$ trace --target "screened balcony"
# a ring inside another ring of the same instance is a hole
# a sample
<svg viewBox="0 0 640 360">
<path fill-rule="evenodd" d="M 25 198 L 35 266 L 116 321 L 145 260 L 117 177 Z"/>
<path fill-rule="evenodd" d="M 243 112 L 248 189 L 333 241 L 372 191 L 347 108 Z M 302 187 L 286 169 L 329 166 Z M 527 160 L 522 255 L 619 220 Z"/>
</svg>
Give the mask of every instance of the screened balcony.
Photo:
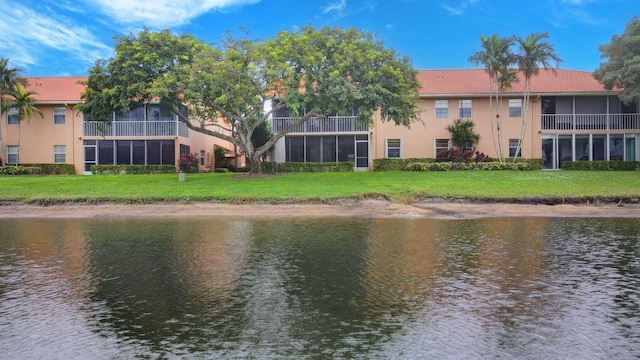
<svg viewBox="0 0 640 360">
<path fill-rule="evenodd" d="M 542 114 L 542 130 L 640 130 L 640 114 L 628 114 Z"/>
<path fill-rule="evenodd" d="M 357 116 L 327 116 L 329 117 L 320 118 L 314 117 L 299 125 L 293 129 L 290 133 L 330 133 L 334 134 L 343 133 L 363 133 L 368 132 L 368 124 L 357 124 Z M 272 129 L 273 133 L 277 133 L 281 132 L 297 120 L 295 117 L 274 117 L 272 120 Z"/>
</svg>

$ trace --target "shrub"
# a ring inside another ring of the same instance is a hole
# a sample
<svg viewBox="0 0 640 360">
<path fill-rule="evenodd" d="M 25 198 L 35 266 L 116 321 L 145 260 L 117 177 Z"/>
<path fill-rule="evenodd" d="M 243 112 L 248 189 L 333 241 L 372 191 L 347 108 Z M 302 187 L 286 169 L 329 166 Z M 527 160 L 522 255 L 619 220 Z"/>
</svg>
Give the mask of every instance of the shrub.
<svg viewBox="0 0 640 360">
<path fill-rule="evenodd" d="M 407 170 L 408 165 L 414 163 L 431 163 L 435 162 L 435 158 L 406 158 L 402 159 L 398 158 L 383 158 L 379 159 L 373 159 L 373 171 L 378 171 Z"/>
<path fill-rule="evenodd" d="M 640 170 L 640 162 L 636 161 L 621 161 L 617 160 L 615 161 L 563 161 L 561 167 L 564 170 L 596 170 L 601 171 L 605 170 L 626 171 L 636 171 Z"/>
<path fill-rule="evenodd" d="M 229 173 L 229 170 L 226 168 L 215 168 L 214 171 L 216 173 Z"/>
<path fill-rule="evenodd" d="M 276 166 L 276 171 L 279 172 L 349 172 L 353 171 L 355 165 L 351 162 L 333 162 L 327 163 L 305 162 L 286 162 L 282 163 L 278 163 Z"/>
<path fill-rule="evenodd" d="M 9 165 L 0 167 L 0 175 L 41 175 L 43 170 L 39 167 L 33 166 L 21 166 Z"/>
<path fill-rule="evenodd" d="M 36 167 L 41 169 L 40 175 L 74 175 L 76 174 L 75 170 L 75 166 L 72 164 L 23 164 L 20 166 L 27 167 Z"/>
<path fill-rule="evenodd" d="M 436 158 L 436 162 L 461 162 L 465 163 L 480 162 L 493 162 L 494 160 L 490 157 L 478 151 L 468 150 L 463 150 L 456 148 L 445 150 L 438 153 Z"/>
<path fill-rule="evenodd" d="M 91 173 L 95 175 L 103 175 L 126 174 L 166 174 L 175 173 L 175 166 L 171 165 L 92 165 L 91 168 Z"/>
<path fill-rule="evenodd" d="M 182 153 L 177 163 L 179 170 L 185 173 L 198 173 L 199 171 L 200 160 L 198 154 L 194 153 L 186 154 L 188 153 Z"/>
</svg>

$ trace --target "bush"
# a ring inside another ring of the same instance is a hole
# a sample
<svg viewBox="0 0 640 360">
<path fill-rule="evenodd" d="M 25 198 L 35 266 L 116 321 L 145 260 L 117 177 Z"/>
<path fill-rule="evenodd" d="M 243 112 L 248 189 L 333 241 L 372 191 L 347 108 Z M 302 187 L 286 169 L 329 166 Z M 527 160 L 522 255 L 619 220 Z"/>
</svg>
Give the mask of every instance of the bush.
<svg viewBox="0 0 640 360">
<path fill-rule="evenodd" d="M 636 171 L 640 170 L 640 162 L 636 161 L 621 161 L 617 160 L 615 161 L 563 161 L 561 168 L 564 170 L 591 170 L 602 171 L 606 170 L 625 171 Z"/>
<path fill-rule="evenodd" d="M 75 166 L 72 164 L 23 164 L 19 166 L 28 167 L 36 167 L 41 169 L 41 175 L 74 175 L 76 174 L 75 170 Z"/>
<path fill-rule="evenodd" d="M 95 175 L 103 175 L 126 174 L 170 174 L 176 172 L 175 166 L 171 165 L 93 165 L 91 168 L 91 173 Z"/>
<path fill-rule="evenodd" d="M 415 163 L 431 163 L 435 162 L 435 158 L 406 158 L 402 159 L 398 158 L 383 158 L 379 159 L 373 159 L 373 171 L 383 171 L 404 170 L 408 170 L 407 168 L 410 164 Z"/>
<path fill-rule="evenodd" d="M 214 171 L 214 173 L 229 173 L 229 170 L 226 168 L 215 168 Z"/>
<path fill-rule="evenodd" d="M 10 165 L 5 166 L 0 166 L 0 175 L 42 175 L 42 168 L 35 166 L 26 166 L 18 165 L 20 166 Z"/>
<path fill-rule="evenodd" d="M 465 163 L 492 162 L 495 161 L 490 157 L 478 151 L 468 150 L 461 150 L 457 148 L 453 148 L 451 149 L 445 150 L 438 153 L 436 157 L 436 162 L 461 162 Z"/>
<path fill-rule="evenodd" d="M 186 173 L 198 173 L 199 171 L 200 160 L 198 154 L 194 153 L 186 154 L 188 153 L 182 153 L 178 161 L 177 160 L 177 165 L 180 171 Z"/>
<path fill-rule="evenodd" d="M 277 166 L 279 165 L 275 162 L 266 162 L 266 161 L 260 163 L 261 171 L 264 173 L 268 174 L 275 173 L 277 170 Z"/>
<path fill-rule="evenodd" d="M 328 163 L 306 162 L 286 162 L 282 163 L 278 163 L 276 166 L 276 171 L 279 172 L 349 172 L 353 171 L 355 164 L 351 162 L 332 162 Z"/>
</svg>

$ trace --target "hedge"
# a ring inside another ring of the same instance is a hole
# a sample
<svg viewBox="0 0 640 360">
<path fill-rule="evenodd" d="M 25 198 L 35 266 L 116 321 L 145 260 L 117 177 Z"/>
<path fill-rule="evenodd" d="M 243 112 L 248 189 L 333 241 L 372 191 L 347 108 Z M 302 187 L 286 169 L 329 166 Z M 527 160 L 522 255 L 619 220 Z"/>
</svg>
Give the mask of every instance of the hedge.
<svg viewBox="0 0 640 360">
<path fill-rule="evenodd" d="M 396 159 L 382 158 L 373 160 L 373 171 L 380 171 L 401 170 L 410 171 L 437 171 L 435 170 L 415 170 L 414 164 L 432 164 L 437 162 L 434 158 L 416 158 Z M 512 168 L 518 170 L 541 170 L 543 164 L 542 159 L 526 159 L 518 158 L 515 164 L 522 164 L 518 166 L 505 166 L 508 168 Z M 461 163 L 455 163 L 449 168 L 445 165 L 446 170 L 460 170 L 481 169 L 482 163 L 477 163 L 475 166 L 474 163 L 467 164 Z M 504 165 L 513 164 L 513 159 L 506 159 Z M 439 169 L 438 166 L 432 166 L 431 169 Z M 494 162 L 489 162 L 488 164 L 494 164 Z M 496 165 L 491 165 L 488 167 L 495 166 Z M 446 164 L 447 162 L 442 162 Z"/>
<path fill-rule="evenodd" d="M 427 163 L 413 162 L 415 163 L 408 164 L 405 170 L 410 171 L 439 171 L 462 170 L 515 170 L 520 171 L 529 170 L 529 165 L 523 162 L 513 163 L 488 162 L 474 163 L 450 162 L 443 162 Z"/>
<path fill-rule="evenodd" d="M 622 171 L 640 171 L 640 161 L 625 161 L 617 160 L 615 161 L 563 161 L 561 167 L 564 170 L 590 170 L 603 171 L 607 170 Z"/>
<path fill-rule="evenodd" d="M 40 173 L 38 174 L 45 175 L 76 175 L 75 166 L 72 164 L 22 164 L 19 166 L 28 167 L 33 167 L 40 168 Z"/>
<path fill-rule="evenodd" d="M 409 164 L 418 163 L 435 163 L 435 158 L 382 158 L 378 159 L 373 159 L 373 170 L 376 171 L 404 170 L 408 170 L 407 168 Z"/>
<path fill-rule="evenodd" d="M 176 167 L 173 165 L 91 165 L 91 173 L 95 175 L 131 174 L 169 174 L 176 173 Z"/>
<path fill-rule="evenodd" d="M 19 166 L 11 165 L 7 165 L 5 166 L 0 166 L 0 175 L 42 175 L 42 168 L 34 166 L 29 166 L 17 165 Z"/>
<path fill-rule="evenodd" d="M 326 162 L 322 163 L 316 162 L 285 162 L 281 163 L 269 162 L 261 162 L 261 170 L 266 173 L 281 172 L 281 173 L 290 172 L 350 172 L 354 170 L 354 163 L 350 162 Z"/>
</svg>

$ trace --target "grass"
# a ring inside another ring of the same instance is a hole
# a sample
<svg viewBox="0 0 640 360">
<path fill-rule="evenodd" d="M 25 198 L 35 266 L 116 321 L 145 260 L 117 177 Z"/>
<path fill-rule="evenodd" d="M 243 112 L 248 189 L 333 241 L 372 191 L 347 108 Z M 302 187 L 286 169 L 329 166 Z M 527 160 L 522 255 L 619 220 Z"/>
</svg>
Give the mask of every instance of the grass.
<svg viewBox="0 0 640 360">
<path fill-rule="evenodd" d="M 45 204 L 67 202 L 113 202 L 144 203 L 162 201 L 199 201 L 248 202 L 253 201 L 276 202 L 328 202 L 346 198 L 357 199 L 383 197 L 395 202 L 405 202 L 425 198 L 463 199 L 490 201 L 553 202 L 568 201 L 575 202 L 599 199 L 610 201 L 633 199 L 640 197 L 640 172 L 586 171 L 461 171 L 439 172 L 387 172 L 320 173 L 290 173 L 260 178 L 245 177 L 234 174 L 187 174 L 187 182 L 178 182 L 178 175 L 45 176 L 0 176 L 0 201 L 10 201 Z"/>
</svg>

